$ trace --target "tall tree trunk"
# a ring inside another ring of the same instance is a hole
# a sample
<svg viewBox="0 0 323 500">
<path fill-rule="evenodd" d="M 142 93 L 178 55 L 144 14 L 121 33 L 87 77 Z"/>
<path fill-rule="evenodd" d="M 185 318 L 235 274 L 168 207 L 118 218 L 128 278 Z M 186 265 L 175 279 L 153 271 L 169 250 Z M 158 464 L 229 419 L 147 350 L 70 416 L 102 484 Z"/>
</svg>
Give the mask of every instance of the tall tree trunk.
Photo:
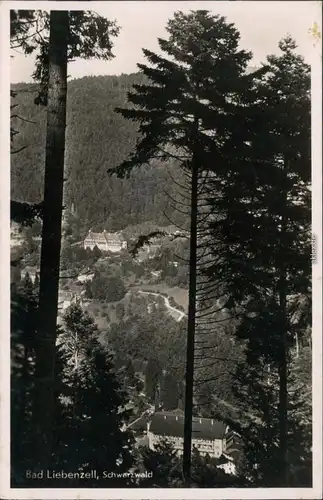
<svg viewBox="0 0 323 500">
<path fill-rule="evenodd" d="M 279 361 L 278 371 L 279 375 L 279 403 L 278 407 L 279 415 L 279 436 L 280 448 L 281 470 L 281 486 L 287 486 L 289 474 L 288 473 L 287 446 L 288 448 L 287 437 L 287 407 L 288 403 L 287 384 L 287 354 L 286 335 L 287 337 L 286 326 L 286 280 L 283 275 L 281 278 L 281 289 L 279 293 L 279 298 L 281 314 L 281 341 Z"/>
<path fill-rule="evenodd" d="M 43 218 L 39 297 L 39 322 L 36 343 L 35 389 L 33 405 L 33 414 L 35 453 L 35 468 L 45 470 L 49 465 L 51 456 L 52 436 L 52 424 L 54 401 L 55 353 L 57 322 L 59 275 L 61 240 L 61 227 L 63 192 L 67 86 L 67 43 L 69 27 L 68 18 L 68 11 L 50 11 L 49 70 L 49 80 L 47 110 L 47 126 Z"/>
<path fill-rule="evenodd" d="M 198 170 L 196 158 L 193 156 L 191 180 L 191 216 L 190 239 L 190 257 L 189 264 L 190 268 L 189 287 L 189 300 L 188 315 L 187 338 L 185 388 L 185 404 L 184 427 L 183 465 L 183 476 L 186 483 L 190 483 L 191 466 L 192 430 L 193 406 L 194 363 L 195 324 L 196 314 L 196 293 L 197 271 L 197 212 L 198 190 Z"/>
<path fill-rule="evenodd" d="M 278 406 L 279 428 L 280 462 L 281 478 L 280 483 L 281 487 L 288 486 L 289 476 L 288 455 L 288 442 L 287 437 L 288 431 L 287 427 L 288 415 L 288 389 L 287 385 L 288 361 L 287 332 L 288 327 L 287 320 L 287 281 L 285 259 L 285 244 L 286 222 L 287 196 L 287 161 L 285 157 L 284 162 L 284 173 L 282 191 L 282 216 L 279 261 L 279 292 L 280 326 L 281 327 L 280 336 L 280 347 L 278 368 L 279 382 L 279 401 Z"/>
<path fill-rule="evenodd" d="M 23 349 L 24 354 L 23 355 L 22 378 L 23 381 L 21 389 L 21 426 L 19 430 L 19 435 L 21 434 L 23 429 L 25 425 L 26 417 L 27 395 L 27 389 L 28 391 L 27 385 L 29 369 L 29 348 L 25 345 Z"/>
</svg>

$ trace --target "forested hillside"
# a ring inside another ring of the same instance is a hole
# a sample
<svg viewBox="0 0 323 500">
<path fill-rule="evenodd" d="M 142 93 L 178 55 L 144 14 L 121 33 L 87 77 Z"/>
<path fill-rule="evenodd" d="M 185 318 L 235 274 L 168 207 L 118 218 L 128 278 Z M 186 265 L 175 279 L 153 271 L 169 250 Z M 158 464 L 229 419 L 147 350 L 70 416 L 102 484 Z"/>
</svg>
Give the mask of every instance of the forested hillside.
<svg viewBox="0 0 323 500">
<path fill-rule="evenodd" d="M 143 76 L 139 73 L 130 75 L 89 77 L 71 81 L 68 87 L 66 169 L 66 199 L 69 206 L 73 203 L 80 220 L 82 229 L 87 230 L 90 226 L 94 230 L 119 230 L 129 225 L 152 221 L 156 224 L 163 225 L 169 224 L 164 212 L 174 221 L 181 222 L 183 216 L 179 213 L 174 214 L 168 197 L 163 191 L 170 193 L 175 189 L 167 170 L 156 162 L 154 165 L 143 167 L 132 174 L 130 179 L 120 179 L 108 175 L 107 171 L 116 166 L 127 156 L 135 144 L 137 134 L 135 125 L 114 112 L 115 107 L 126 105 L 127 92 L 133 84 L 142 82 Z M 17 105 L 13 111 L 25 120 L 13 119 L 13 126 L 19 132 L 14 139 L 14 150 L 26 147 L 18 154 L 12 155 L 11 174 L 11 195 L 14 200 L 37 202 L 42 199 L 45 143 L 45 108 L 34 104 L 35 86 L 24 84 L 16 84 L 11 88 L 17 92 L 11 103 Z"/>
</svg>

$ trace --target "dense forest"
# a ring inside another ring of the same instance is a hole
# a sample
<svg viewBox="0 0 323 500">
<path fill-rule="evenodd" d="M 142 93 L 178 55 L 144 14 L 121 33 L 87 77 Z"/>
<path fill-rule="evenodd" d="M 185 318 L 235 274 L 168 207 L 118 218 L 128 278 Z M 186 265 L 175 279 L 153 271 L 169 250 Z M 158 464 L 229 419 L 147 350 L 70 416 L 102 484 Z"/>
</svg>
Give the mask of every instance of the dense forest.
<svg viewBox="0 0 323 500">
<path fill-rule="evenodd" d="M 108 175 L 108 170 L 115 167 L 123 161 L 133 148 L 137 134 L 135 125 L 115 112 L 116 107 L 126 105 L 128 92 L 134 83 L 142 83 L 144 76 L 139 73 L 130 75 L 112 76 L 84 77 L 68 83 L 66 149 L 65 183 L 66 205 L 74 207 L 81 223 L 81 229 L 86 232 L 90 227 L 94 230 L 118 230 L 130 225 L 151 221 L 160 225 L 168 225 L 170 220 L 176 222 L 183 222 L 183 217 L 178 211 L 174 214 L 170 204 L 170 199 L 164 191 L 171 195 L 175 191 L 169 172 L 155 161 L 152 165 L 144 167 L 133 173 L 128 180 Z M 44 169 L 44 154 L 46 109 L 34 104 L 36 85 L 16 84 L 12 88 L 17 94 L 12 100 L 22 117 L 30 121 L 12 122 L 19 131 L 14 141 L 16 149 L 25 147 L 19 154 L 13 156 L 11 166 L 11 195 L 14 200 L 33 202 L 40 202 L 42 198 Z M 170 164 L 169 169 L 175 169 Z"/>
</svg>

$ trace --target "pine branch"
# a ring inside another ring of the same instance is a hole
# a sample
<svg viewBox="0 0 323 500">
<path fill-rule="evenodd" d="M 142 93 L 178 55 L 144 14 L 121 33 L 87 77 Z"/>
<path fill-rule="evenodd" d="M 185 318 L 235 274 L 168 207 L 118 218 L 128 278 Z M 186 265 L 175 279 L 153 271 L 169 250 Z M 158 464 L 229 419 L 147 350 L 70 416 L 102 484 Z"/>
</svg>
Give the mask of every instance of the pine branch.
<svg viewBox="0 0 323 500">
<path fill-rule="evenodd" d="M 174 225 L 184 232 L 187 232 L 187 229 L 182 227 L 177 224 L 174 223 L 168 216 L 164 210 L 163 212 L 162 212 L 164 216 L 168 221 L 171 225 Z"/>
<path fill-rule="evenodd" d="M 163 193 L 171 200 L 175 203 L 186 207 L 190 207 L 190 204 L 184 203 L 181 202 L 175 199 L 165 190 L 163 190 Z"/>
<path fill-rule="evenodd" d="M 43 207 L 43 203 L 31 204 L 24 202 L 20 202 L 11 200 L 11 204 L 10 211 L 11 209 L 10 217 L 12 221 L 22 224 L 26 226 L 30 226 L 36 221 L 34 220 L 38 218 L 42 219 Z"/>
<path fill-rule="evenodd" d="M 148 235 L 143 235 L 139 236 L 132 249 L 130 250 L 130 254 L 134 257 L 138 254 L 139 250 L 145 246 L 146 245 L 150 245 L 153 238 L 160 237 L 164 237 L 170 234 L 164 231 L 154 231 L 147 234 Z"/>
<path fill-rule="evenodd" d="M 10 119 L 11 117 L 11 119 L 16 118 L 22 120 L 22 121 L 34 124 L 38 123 L 37 122 L 24 118 L 17 114 L 13 114 L 15 115 L 11 115 Z"/>
<path fill-rule="evenodd" d="M 15 154 L 19 153 L 28 147 L 29 146 L 22 146 L 22 147 L 16 150 L 10 151 L 10 154 Z"/>
</svg>

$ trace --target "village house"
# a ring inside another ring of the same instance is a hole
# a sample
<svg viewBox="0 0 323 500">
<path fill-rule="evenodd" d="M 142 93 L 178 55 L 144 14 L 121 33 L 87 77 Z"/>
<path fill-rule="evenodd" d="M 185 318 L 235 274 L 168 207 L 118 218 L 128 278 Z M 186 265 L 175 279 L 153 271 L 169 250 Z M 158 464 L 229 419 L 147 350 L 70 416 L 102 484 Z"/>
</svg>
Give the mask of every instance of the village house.
<svg viewBox="0 0 323 500">
<path fill-rule="evenodd" d="M 85 295 L 85 291 L 81 286 L 76 283 L 69 283 L 66 289 L 59 289 L 58 300 L 58 310 L 63 311 L 69 307 L 72 304 L 78 303 L 82 305 L 84 296 Z"/>
<path fill-rule="evenodd" d="M 87 272 L 89 273 L 84 273 L 79 275 L 78 274 L 77 281 L 81 283 L 85 283 L 93 280 L 94 276 L 94 273 Z"/>
<path fill-rule="evenodd" d="M 84 241 L 84 249 L 90 248 L 92 251 L 95 246 L 102 251 L 119 252 L 123 249 L 127 249 L 127 243 L 121 235 L 120 233 L 110 233 L 105 230 L 100 233 L 94 233 L 90 229 Z"/>
<path fill-rule="evenodd" d="M 176 410 L 172 412 L 156 412 L 153 416 L 147 427 L 147 432 L 149 447 L 152 451 L 157 444 L 166 439 L 175 449 L 180 456 L 183 452 L 184 416 L 182 410 Z M 199 452 L 203 456 L 208 455 L 211 457 L 219 458 L 226 450 L 226 427 L 224 423 L 211 419 L 194 417 L 192 425 L 192 444 Z"/>
<path fill-rule="evenodd" d="M 58 302 L 58 309 L 59 311 L 64 310 L 70 306 L 70 305 L 76 301 L 76 297 L 74 293 L 70 291 L 60 290 L 59 289 Z"/>
</svg>

